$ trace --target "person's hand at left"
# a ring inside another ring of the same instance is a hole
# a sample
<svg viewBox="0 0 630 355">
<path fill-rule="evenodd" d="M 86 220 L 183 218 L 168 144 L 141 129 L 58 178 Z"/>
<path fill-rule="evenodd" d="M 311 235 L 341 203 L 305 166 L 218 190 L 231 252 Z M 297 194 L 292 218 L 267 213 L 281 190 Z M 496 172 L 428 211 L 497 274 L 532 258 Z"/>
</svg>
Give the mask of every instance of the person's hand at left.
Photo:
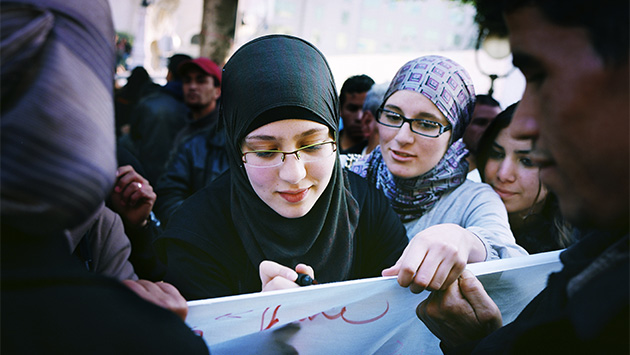
<svg viewBox="0 0 630 355">
<path fill-rule="evenodd" d="M 139 296 L 147 301 L 169 310 L 173 312 L 183 320 L 185 320 L 188 312 L 188 306 L 185 299 L 173 285 L 163 282 L 153 282 L 146 280 L 123 280 L 122 282 Z"/>
<path fill-rule="evenodd" d="M 442 340 L 442 346 L 447 349 L 459 346 L 467 342 L 480 339 L 486 336 L 502 326 L 502 317 L 499 309 L 484 289 L 480 281 L 469 271 L 465 270 L 458 279 L 443 291 L 434 291 L 418 306 L 416 311 L 417 315 L 432 333 Z"/>
<path fill-rule="evenodd" d="M 118 213 L 122 218 L 125 225 L 137 228 L 142 227 L 146 224 L 157 197 L 148 181 L 135 171 L 129 164 L 118 168 L 117 173 L 117 179 L 111 195 L 112 210 Z"/>
<path fill-rule="evenodd" d="M 443 290 L 456 280 L 464 269 L 467 263 L 476 262 L 485 260 L 486 248 L 476 235 L 458 225 L 449 223 L 431 226 L 414 236 L 395 265 L 382 271 L 382 276 L 393 276 L 397 275 L 399 284 L 404 287 L 410 287 L 411 292 L 418 293 L 426 289 L 431 290 Z"/>
<path fill-rule="evenodd" d="M 262 292 L 268 291 L 301 287 L 296 282 L 298 277 L 298 273 L 307 274 L 314 280 L 315 279 L 314 270 L 310 266 L 303 264 L 297 264 L 295 270 L 272 261 L 264 260 L 259 264 L 259 271 L 262 284 Z"/>
</svg>

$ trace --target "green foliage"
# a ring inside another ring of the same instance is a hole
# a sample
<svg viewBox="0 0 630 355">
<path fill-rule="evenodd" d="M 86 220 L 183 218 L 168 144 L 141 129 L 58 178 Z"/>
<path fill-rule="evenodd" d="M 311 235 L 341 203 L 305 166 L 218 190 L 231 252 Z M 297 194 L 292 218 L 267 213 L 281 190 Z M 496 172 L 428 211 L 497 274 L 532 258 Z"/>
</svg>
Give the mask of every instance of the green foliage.
<svg viewBox="0 0 630 355">
<path fill-rule="evenodd" d="M 133 45 L 134 38 L 133 35 L 127 32 L 119 31 L 117 31 L 116 34 L 118 40 L 122 39 L 126 39 L 129 44 L 132 45 Z"/>
</svg>

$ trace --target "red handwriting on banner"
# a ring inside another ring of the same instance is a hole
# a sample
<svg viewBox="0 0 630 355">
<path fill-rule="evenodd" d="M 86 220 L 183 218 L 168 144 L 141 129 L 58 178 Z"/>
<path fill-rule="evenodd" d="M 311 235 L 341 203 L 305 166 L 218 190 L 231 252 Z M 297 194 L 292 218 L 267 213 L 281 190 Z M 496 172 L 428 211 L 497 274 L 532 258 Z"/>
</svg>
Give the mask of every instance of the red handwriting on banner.
<svg viewBox="0 0 630 355">
<path fill-rule="evenodd" d="M 399 355 L 402 353 L 398 352 L 403 349 L 404 345 L 403 344 L 400 340 L 397 340 L 396 342 L 397 348 L 391 353 L 395 355 Z"/>
<path fill-rule="evenodd" d="M 346 316 L 347 310 L 348 312 L 347 306 L 342 308 L 339 313 L 333 314 L 329 314 L 325 312 L 318 313 L 312 316 L 298 320 L 301 321 L 306 321 L 307 319 L 311 321 L 321 314 L 328 320 L 333 320 L 341 318 L 346 323 L 355 325 L 366 324 L 374 322 L 384 317 L 388 313 L 390 306 L 388 301 L 386 301 L 386 307 L 384 311 L 376 316 L 368 319 L 359 320 L 357 319 L 350 319 Z M 264 330 L 269 329 L 281 321 L 277 316 L 279 308 L 280 310 L 281 305 L 275 306 L 275 308 L 267 325 L 265 327 L 265 321 L 268 311 L 272 308 L 268 307 L 263 311 L 261 319 L 261 323 L 260 330 Z"/>
<path fill-rule="evenodd" d="M 281 305 L 278 305 L 275 309 L 272 315 L 272 319 L 271 320 L 267 326 L 263 328 L 265 319 L 265 316 L 270 307 L 267 307 L 263 312 L 261 322 L 261 327 L 260 331 L 265 330 L 270 328 L 279 322 L 279 320 L 277 317 L 277 313 Z"/>
<path fill-rule="evenodd" d="M 347 323 L 352 324 L 365 324 L 374 322 L 384 317 L 389 310 L 389 303 L 390 302 L 386 301 L 386 308 L 383 313 L 372 318 L 364 320 L 353 320 L 346 318 L 345 314 L 347 311 L 347 307 L 343 307 L 339 313 L 334 315 L 329 315 L 324 312 L 320 312 L 323 316 L 330 320 L 338 319 L 339 317 Z"/>
<path fill-rule="evenodd" d="M 222 318 L 238 318 L 238 319 L 242 318 L 241 314 L 242 315 L 246 313 L 250 313 L 254 311 L 253 310 L 249 310 L 249 311 L 242 312 L 237 314 L 228 313 L 215 318 L 215 320 L 218 320 Z"/>
</svg>

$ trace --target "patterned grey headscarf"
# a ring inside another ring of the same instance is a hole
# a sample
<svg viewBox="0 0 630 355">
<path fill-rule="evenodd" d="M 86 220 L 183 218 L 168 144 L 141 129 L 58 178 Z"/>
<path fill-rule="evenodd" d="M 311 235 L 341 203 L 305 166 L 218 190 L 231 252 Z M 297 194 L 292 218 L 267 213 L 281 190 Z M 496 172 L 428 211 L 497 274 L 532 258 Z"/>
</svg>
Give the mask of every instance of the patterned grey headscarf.
<svg viewBox="0 0 630 355">
<path fill-rule="evenodd" d="M 1 223 L 33 236 L 49 235 L 77 225 L 89 217 L 104 199 L 114 182 L 116 166 L 114 141 L 113 104 L 114 33 L 108 0 L 3 0 L 0 4 L 0 11 L 2 106 L 0 126 L 1 172 Z"/>
<path fill-rule="evenodd" d="M 384 104 L 393 93 L 402 90 L 410 90 L 420 93 L 432 101 L 452 125 L 451 144 L 442 158 L 432 169 L 420 176 L 406 179 L 393 176 L 385 164 L 380 146 L 367 157 L 350 159 L 347 164 L 351 170 L 366 178 L 382 190 L 403 222 L 410 221 L 420 217 L 434 206 L 441 196 L 459 186 L 465 181 L 468 170 L 468 163 L 466 159 L 468 152 L 461 138 L 471 118 L 475 102 L 475 93 L 471 78 L 463 67 L 451 60 L 441 56 L 433 55 L 418 58 L 408 62 L 395 75 L 385 95 Z"/>
<path fill-rule="evenodd" d="M 395 92 L 401 90 L 411 90 L 422 94 L 432 101 L 453 127 L 452 132 L 451 143 L 461 139 L 474 111 L 475 95 L 472 79 L 462 66 L 448 58 L 436 55 L 431 55 L 418 58 L 408 62 L 395 75 L 385 95 L 384 103 Z"/>
</svg>

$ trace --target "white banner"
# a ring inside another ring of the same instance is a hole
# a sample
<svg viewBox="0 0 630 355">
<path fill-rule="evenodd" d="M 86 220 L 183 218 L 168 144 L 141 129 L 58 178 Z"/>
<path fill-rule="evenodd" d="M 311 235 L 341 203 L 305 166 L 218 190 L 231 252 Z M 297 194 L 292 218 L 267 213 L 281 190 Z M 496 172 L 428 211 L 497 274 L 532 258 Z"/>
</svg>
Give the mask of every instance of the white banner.
<svg viewBox="0 0 630 355">
<path fill-rule="evenodd" d="M 428 296 L 428 291 L 413 295 L 408 288 L 399 287 L 395 277 L 379 277 L 318 285 L 287 290 L 248 294 L 188 302 L 189 308 L 187 323 L 192 329 L 201 333 L 213 354 L 268 354 L 288 353 L 311 354 L 440 354 L 439 341 L 416 316 L 415 310 L 418 304 Z M 502 312 L 504 325 L 511 322 L 529 302 L 544 288 L 549 274 L 560 269 L 559 251 L 528 256 L 471 264 L 466 267 L 477 276 Z"/>
</svg>

